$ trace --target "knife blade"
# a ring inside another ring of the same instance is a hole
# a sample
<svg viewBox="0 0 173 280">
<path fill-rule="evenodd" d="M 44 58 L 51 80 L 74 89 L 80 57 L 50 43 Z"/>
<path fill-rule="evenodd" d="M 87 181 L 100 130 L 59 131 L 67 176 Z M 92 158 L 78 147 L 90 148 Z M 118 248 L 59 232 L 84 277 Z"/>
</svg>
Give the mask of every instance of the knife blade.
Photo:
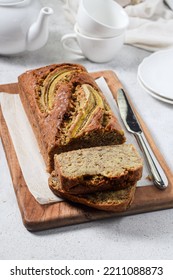
<svg viewBox="0 0 173 280">
<path fill-rule="evenodd" d="M 142 129 L 136 116 L 123 89 L 118 89 L 117 94 L 117 103 L 119 108 L 120 114 L 121 117 L 127 130 L 131 133 L 133 133 L 145 157 L 150 171 L 153 179 L 154 185 L 158 188 L 163 190 L 163 189 L 167 188 L 168 184 L 168 181 L 166 176 L 162 168 L 159 163 L 156 159 L 154 155 L 151 155 L 151 153 L 149 149 L 149 144 L 144 136 Z M 159 171 L 158 169 L 159 166 Z"/>
</svg>

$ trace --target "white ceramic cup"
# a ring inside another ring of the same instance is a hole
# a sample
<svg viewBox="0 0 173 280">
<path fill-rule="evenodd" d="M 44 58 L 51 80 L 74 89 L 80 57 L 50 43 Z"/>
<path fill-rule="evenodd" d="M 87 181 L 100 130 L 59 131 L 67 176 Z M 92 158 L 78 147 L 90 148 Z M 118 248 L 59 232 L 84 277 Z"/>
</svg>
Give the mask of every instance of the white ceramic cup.
<svg viewBox="0 0 173 280">
<path fill-rule="evenodd" d="M 88 59 L 94 62 L 101 63 L 107 62 L 113 59 L 117 53 L 122 47 L 124 42 L 124 32 L 121 34 L 117 36 L 108 38 L 96 38 L 87 36 L 79 32 L 77 23 L 74 28 L 75 33 L 67 34 L 66 34 L 61 38 L 61 42 L 65 50 L 67 50 L 73 53 L 82 56 L 84 56 Z M 72 40 L 76 41 L 79 47 L 78 49 L 71 46 L 70 45 L 71 40 Z"/>
<path fill-rule="evenodd" d="M 81 0 L 77 14 L 76 19 L 80 32 L 88 36 L 99 37 L 112 37 L 120 34 L 124 32 L 127 27 L 129 23 L 129 18 L 127 14 L 120 4 L 119 4 L 113 0 Z"/>
</svg>

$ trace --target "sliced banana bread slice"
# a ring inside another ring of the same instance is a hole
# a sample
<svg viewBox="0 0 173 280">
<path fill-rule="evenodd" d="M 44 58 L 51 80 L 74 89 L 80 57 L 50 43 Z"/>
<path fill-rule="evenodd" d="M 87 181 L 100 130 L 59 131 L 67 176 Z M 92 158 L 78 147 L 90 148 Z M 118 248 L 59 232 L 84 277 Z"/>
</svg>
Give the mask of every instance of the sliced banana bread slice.
<svg viewBox="0 0 173 280">
<path fill-rule="evenodd" d="M 59 180 L 54 171 L 53 171 L 50 177 L 49 178 L 49 185 L 52 191 L 57 195 L 63 198 L 76 203 L 87 205 L 87 206 L 101 210 L 107 211 L 120 212 L 128 210 L 126 209 L 133 203 L 136 187 L 136 185 L 132 185 L 125 189 L 119 190 L 111 190 L 102 192 L 98 191 L 92 194 L 78 195 L 71 194 L 62 190 Z"/>
<path fill-rule="evenodd" d="M 135 148 L 132 144 L 124 144 L 120 145 L 114 145 L 98 147 L 94 147 L 61 153 L 62 154 L 55 155 L 54 159 L 55 173 L 59 178 L 61 187 L 61 189 L 72 194 L 79 194 L 90 193 L 98 191 L 127 188 L 128 187 L 135 184 L 142 176 L 142 160 L 140 156 Z"/>
</svg>

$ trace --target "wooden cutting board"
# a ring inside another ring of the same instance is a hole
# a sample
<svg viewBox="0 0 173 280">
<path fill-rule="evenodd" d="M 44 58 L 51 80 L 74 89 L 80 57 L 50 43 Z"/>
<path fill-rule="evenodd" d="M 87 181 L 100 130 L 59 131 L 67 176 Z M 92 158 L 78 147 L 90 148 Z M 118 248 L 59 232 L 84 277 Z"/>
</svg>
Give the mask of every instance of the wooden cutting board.
<svg viewBox="0 0 173 280">
<path fill-rule="evenodd" d="M 171 208 L 173 207 L 173 175 L 171 172 L 164 159 L 158 150 L 145 124 L 138 113 L 136 112 L 142 128 L 151 147 L 166 174 L 169 182 L 168 188 L 166 190 L 162 191 L 153 186 L 151 181 L 151 186 L 146 186 L 137 188 L 134 201 L 128 211 L 121 213 L 113 213 L 91 209 L 87 207 L 63 201 L 47 205 L 39 205 L 29 191 L 23 177 L 7 127 L 1 111 L 0 112 L 0 133 L 12 179 L 15 193 L 20 210 L 23 222 L 26 228 L 31 231 L 35 231 L 70 225 L 80 223 L 116 216 L 128 215 L 157 210 Z M 123 86 L 122 85 L 113 71 L 103 71 L 90 74 L 95 78 L 104 77 L 115 99 L 116 99 L 116 93 L 118 88 Z M 17 84 L 9 84 L 7 85 L 0 85 L 0 92 L 3 91 L 13 94 L 18 92 Z"/>
</svg>

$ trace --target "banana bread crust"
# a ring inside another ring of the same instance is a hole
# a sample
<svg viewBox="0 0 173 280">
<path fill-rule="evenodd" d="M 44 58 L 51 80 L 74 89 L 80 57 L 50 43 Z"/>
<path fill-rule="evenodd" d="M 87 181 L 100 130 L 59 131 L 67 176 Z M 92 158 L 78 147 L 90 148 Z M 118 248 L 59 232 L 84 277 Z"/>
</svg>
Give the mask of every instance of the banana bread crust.
<svg viewBox="0 0 173 280">
<path fill-rule="evenodd" d="M 117 144 L 121 144 L 125 142 L 125 138 L 124 133 L 118 121 L 112 112 L 105 98 L 100 90 L 94 80 L 83 66 L 76 64 L 67 64 L 55 64 L 28 71 L 19 76 L 18 80 L 20 97 L 27 115 L 37 139 L 39 146 L 47 167 L 48 172 L 54 171 L 54 154 L 58 154 L 66 151 L 89 147 Z"/>
<path fill-rule="evenodd" d="M 79 195 L 71 194 L 65 191 L 61 188 L 58 176 L 57 177 L 55 173 L 54 170 L 49 178 L 49 185 L 50 189 L 54 192 L 54 194 L 59 196 L 60 197 L 69 201 L 84 205 L 100 210 L 115 212 L 123 212 L 127 210 L 133 202 L 135 194 L 136 189 L 136 185 L 135 184 L 121 190 L 116 190 L 102 191 L 104 192 L 98 191 L 96 192 L 91 194 L 87 194 Z"/>
</svg>

